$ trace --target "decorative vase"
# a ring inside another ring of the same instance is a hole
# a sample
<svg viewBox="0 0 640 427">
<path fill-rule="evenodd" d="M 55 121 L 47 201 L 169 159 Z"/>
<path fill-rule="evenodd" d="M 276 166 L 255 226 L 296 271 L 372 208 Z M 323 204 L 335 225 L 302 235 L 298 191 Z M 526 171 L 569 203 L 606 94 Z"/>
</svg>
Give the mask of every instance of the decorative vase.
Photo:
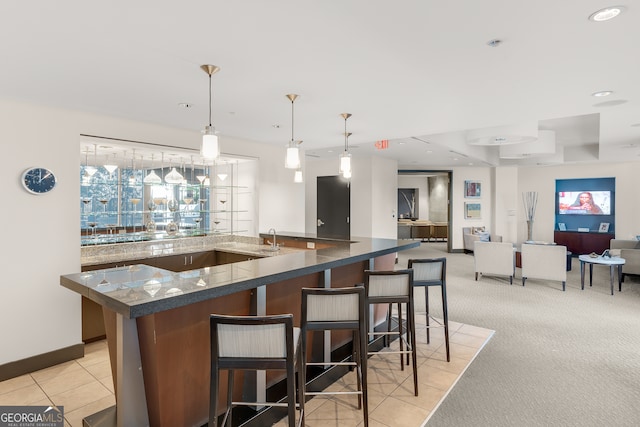
<svg viewBox="0 0 640 427">
<path fill-rule="evenodd" d="M 533 220 L 528 220 L 527 223 L 527 240 L 529 241 L 533 240 L 532 236 L 533 230 Z"/>
</svg>

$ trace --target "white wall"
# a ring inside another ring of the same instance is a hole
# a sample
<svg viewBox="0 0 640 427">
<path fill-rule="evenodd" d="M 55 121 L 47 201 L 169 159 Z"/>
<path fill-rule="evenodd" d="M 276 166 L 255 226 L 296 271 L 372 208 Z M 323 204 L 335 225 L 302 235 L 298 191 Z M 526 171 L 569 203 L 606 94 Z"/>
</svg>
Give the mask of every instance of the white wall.
<svg viewBox="0 0 640 427">
<path fill-rule="evenodd" d="M 2 186 L 3 207 L 0 211 L 0 223 L 5 225 L 3 232 L 4 243 L 0 308 L 0 335 L 3 343 L 0 355 L 0 365 L 80 343 L 81 337 L 80 296 L 59 285 L 59 275 L 80 271 L 79 223 L 78 201 L 80 196 L 79 167 L 81 159 L 79 148 L 80 133 L 141 141 L 198 149 L 201 133 L 74 111 L 46 107 L 0 99 L 0 115 L 3 119 L 0 133 L 5 161 L 0 171 L 0 182 Z M 293 172 L 282 167 L 285 149 L 221 136 L 221 148 L 223 152 L 259 157 L 259 228 L 266 229 L 273 226 L 289 231 L 304 231 L 304 188 L 293 183 Z M 19 180 L 21 173 L 29 166 L 49 167 L 58 176 L 58 186 L 49 194 L 35 197 L 23 190 Z"/>
<path fill-rule="evenodd" d="M 517 229 L 519 242 L 526 240 L 526 220 L 521 197 L 522 192 L 529 191 L 538 191 L 538 202 L 534 222 L 533 236 L 535 240 L 553 241 L 555 221 L 555 179 L 615 177 L 616 181 L 615 228 L 616 238 L 629 239 L 636 235 L 640 234 L 640 222 L 637 217 L 640 210 L 640 199 L 638 195 L 638 170 L 640 162 L 627 162 L 629 163 L 566 165 L 547 167 L 520 167 L 518 173 L 518 191 L 520 199 L 518 203 L 518 218 Z"/>
<path fill-rule="evenodd" d="M 392 216 L 397 208 L 397 161 L 376 157 L 352 158 L 351 201 L 351 236 L 396 238 L 397 234 L 396 217 Z M 306 233 L 316 233 L 317 209 L 317 196 L 316 177 L 321 176 L 336 176 L 338 168 L 338 156 L 334 159 L 327 159 L 307 161 L 305 175 L 305 196 L 306 200 L 305 215 Z"/>
</svg>

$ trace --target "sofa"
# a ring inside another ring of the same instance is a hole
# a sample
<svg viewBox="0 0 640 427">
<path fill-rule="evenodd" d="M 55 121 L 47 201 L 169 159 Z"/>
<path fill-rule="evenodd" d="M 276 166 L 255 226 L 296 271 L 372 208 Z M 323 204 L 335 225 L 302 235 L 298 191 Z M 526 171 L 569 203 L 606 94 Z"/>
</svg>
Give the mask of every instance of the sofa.
<svg viewBox="0 0 640 427">
<path fill-rule="evenodd" d="M 640 275 L 640 240 L 611 239 L 609 252 L 611 256 L 618 256 L 624 259 L 625 263 L 622 267 L 622 272 L 621 281 L 624 281 L 625 275 Z"/>
<path fill-rule="evenodd" d="M 521 247 L 521 265 L 522 285 L 525 286 L 526 279 L 531 278 L 559 281 L 562 283 L 562 289 L 564 292 L 566 288 L 567 272 L 567 248 L 561 245 L 539 244 L 532 244 L 524 243 Z"/>
<path fill-rule="evenodd" d="M 502 236 L 493 234 L 486 232 L 484 227 L 462 227 L 463 235 L 463 247 L 465 253 L 474 252 L 474 243 L 477 241 L 481 241 L 502 242 Z"/>
</svg>

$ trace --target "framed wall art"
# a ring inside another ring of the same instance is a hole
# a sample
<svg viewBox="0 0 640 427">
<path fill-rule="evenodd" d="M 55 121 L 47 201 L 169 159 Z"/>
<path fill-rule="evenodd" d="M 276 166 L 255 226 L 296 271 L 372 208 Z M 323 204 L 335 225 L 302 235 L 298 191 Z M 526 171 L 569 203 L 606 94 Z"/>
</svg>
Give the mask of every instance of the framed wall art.
<svg viewBox="0 0 640 427">
<path fill-rule="evenodd" d="M 480 198 L 481 196 L 481 182 L 479 181 L 467 180 L 463 183 L 465 183 L 464 189 L 465 193 L 464 197 L 467 198 Z"/>
<path fill-rule="evenodd" d="M 469 202 L 465 202 L 464 205 L 464 211 L 465 219 L 480 219 L 481 217 L 481 204 L 479 203 Z"/>
</svg>

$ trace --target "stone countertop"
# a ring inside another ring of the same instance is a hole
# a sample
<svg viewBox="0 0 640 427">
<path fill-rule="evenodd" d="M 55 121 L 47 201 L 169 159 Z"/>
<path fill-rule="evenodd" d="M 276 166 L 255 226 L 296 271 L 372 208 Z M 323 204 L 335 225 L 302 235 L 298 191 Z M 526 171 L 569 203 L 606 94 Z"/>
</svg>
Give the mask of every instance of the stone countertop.
<svg viewBox="0 0 640 427">
<path fill-rule="evenodd" d="M 354 240 L 347 240 L 335 238 L 324 237 L 320 237 L 315 233 L 290 232 L 286 231 L 276 231 L 276 237 L 285 238 L 295 239 L 297 240 L 314 241 L 333 242 L 341 244 L 345 244 L 352 243 Z M 261 232 L 260 237 L 264 238 L 268 238 L 272 235 L 269 233 Z"/>
<path fill-rule="evenodd" d="M 107 245 L 81 246 L 81 266 L 87 266 L 136 260 L 142 260 L 155 257 L 186 254 L 198 252 L 219 250 L 263 257 L 269 257 L 293 253 L 302 249 L 280 247 L 278 251 L 270 251 L 268 245 L 260 244 L 261 239 L 253 237 L 235 236 L 198 236 L 159 241 L 131 242 Z"/>
<path fill-rule="evenodd" d="M 420 242 L 370 238 L 355 238 L 353 243 L 319 250 L 299 250 L 283 248 L 274 253 L 262 252 L 253 254 L 266 257 L 247 261 L 216 266 L 176 273 L 145 265 L 136 265 L 62 275 L 59 280 L 61 285 L 119 313 L 128 318 L 135 318 L 266 285 L 362 261 L 419 246 Z M 243 251 L 247 249 L 241 242 L 218 242 L 222 251 Z M 255 245 L 264 248 L 266 245 Z"/>
</svg>

